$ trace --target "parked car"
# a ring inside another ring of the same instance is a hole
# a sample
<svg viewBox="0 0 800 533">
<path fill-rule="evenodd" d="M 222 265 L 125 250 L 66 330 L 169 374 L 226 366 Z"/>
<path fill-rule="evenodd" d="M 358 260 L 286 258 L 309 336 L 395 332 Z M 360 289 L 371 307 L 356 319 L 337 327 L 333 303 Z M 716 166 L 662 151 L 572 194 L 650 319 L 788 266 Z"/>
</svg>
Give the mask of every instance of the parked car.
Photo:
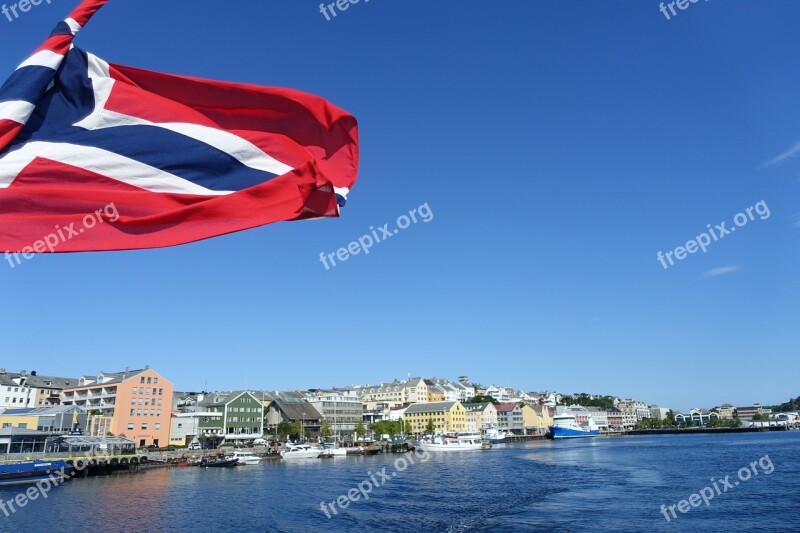
<svg viewBox="0 0 800 533">
<path fill-rule="evenodd" d="M 267 445 L 267 441 L 265 439 L 261 438 L 258 438 L 253 441 L 253 445 L 260 446 L 265 446 Z"/>
<path fill-rule="evenodd" d="M 187 448 L 189 450 L 201 450 L 202 448 L 201 444 L 198 442 L 191 442 Z"/>
</svg>

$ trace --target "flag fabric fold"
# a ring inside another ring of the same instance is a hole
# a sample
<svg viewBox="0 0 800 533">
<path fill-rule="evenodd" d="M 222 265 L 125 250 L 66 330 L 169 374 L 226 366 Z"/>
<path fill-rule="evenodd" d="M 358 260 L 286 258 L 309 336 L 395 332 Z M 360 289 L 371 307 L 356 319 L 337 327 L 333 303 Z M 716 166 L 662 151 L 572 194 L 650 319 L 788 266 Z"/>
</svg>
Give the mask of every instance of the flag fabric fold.
<svg viewBox="0 0 800 533">
<path fill-rule="evenodd" d="M 216 81 L 160 73 L 111 64 L 72 45 L 73 38 L 107 0 L 86 0 L 61 24 L 32 56 L 23 62 L 0 89 L 0 248 L 8 252 L 66 252 L 149 248 L 181 244 L 280 221 L 337 216 L 356 179 L 358 168 L 358 124 L 353 116 L 321 98 L 295 90 Z M 58 241 L 55 245 L 35 247 L 35 243 Z M 68 240 L 60 229 L 71 227 Z"/>
</svg>

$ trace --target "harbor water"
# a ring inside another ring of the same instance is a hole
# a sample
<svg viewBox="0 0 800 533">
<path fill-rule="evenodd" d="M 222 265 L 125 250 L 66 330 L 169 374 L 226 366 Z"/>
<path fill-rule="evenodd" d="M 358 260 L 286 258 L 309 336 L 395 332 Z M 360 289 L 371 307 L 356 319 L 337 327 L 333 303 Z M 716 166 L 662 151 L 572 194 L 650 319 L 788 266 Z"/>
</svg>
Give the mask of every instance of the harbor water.
<svg viewBox="0 0 800 533">
<path fill-rule="evenodd" d="M 472 531 L 800 531 L 800 431 L 747 434 L 638 436 L 531 442 L 501 445 L 485 451 L 399 455 L 395 454 L 293 462 L 275 461 L 230 469 L 164 468 L 70 481 L 9 514 L 0 513 L 0 531 L 29 532 L 54 531 L 79 532 L 184 531 L 246 532 L 387 531 L 457 532 Z M 0 488 L 0 499 L 10 501 L 25 487 Z"/>
</svg>

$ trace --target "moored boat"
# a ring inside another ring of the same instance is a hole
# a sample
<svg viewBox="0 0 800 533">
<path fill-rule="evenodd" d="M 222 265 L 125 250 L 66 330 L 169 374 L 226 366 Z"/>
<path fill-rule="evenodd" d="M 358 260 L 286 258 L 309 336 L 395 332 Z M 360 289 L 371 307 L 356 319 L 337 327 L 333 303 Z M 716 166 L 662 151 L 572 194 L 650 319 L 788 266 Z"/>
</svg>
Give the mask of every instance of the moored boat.
<svg viewBox="0 0 800 533">
<path fill-rule="evenodd" d="M 593 437 L 599 434 L 599 429 L 590 416 L 587 422 L 582 423 L 578 423 L 574 414 L 567 412 L 553 417 L 553 425 L 549 427 L 550 433 L 550 437 L 554 439 L 570 438 Z"/>
<path fill-rule="evenodd" d="M 296 445 L 290 445 L 284 450 L 279 453 L 284 460 L 307 459 L 314 459 L 319 458 L 323 450 L 318 447 L 306 444 L 300 444 Z"/>
<path fill-rule="evenodd" d="M 60 460 L 47 461 L 43 460 L 30 460 L 17 462 L 0 464 L 0 486 L 18 484 L 34 483 L 40 480 L 49 478 L 53 474 L 57 478 L 68 479 L 74 474 L 75 470 L 73 466 L 69 465 L 66 461 Z"/>
<path fill-rule="evenodd" d="M 201 462 L 199 466 L 209 468 L 222 468 L 235 467 L 238 463 L 238 459 L 231 459 L 221 458 L 223 459 L 209 460 L 205 460 Z"/>
<path fill-rule="evenodd" d="M 249 452 L 242 450 L 235 450 L 232 456 L 228 457 L 228 459 L 235 459 L 238 461 L 238 465 L 255 465 L 260 463 L 261 457 Z"/>
<path fill-rule="evenodd" d="M 415 442 L 415 444 L 425 451 L 464 451 L 479 450 L 484 449 L 480 435 L 474 434 L 444 434 L 442 435 L 434 435 Z"/>
<path fill-rule="evenodd" d="M 483 438 L 494 444 L 504 443 L 506 441 L 507 433 L 504 431 L 494 426 L 490 426 L 485 430 Z"/>
</svg>

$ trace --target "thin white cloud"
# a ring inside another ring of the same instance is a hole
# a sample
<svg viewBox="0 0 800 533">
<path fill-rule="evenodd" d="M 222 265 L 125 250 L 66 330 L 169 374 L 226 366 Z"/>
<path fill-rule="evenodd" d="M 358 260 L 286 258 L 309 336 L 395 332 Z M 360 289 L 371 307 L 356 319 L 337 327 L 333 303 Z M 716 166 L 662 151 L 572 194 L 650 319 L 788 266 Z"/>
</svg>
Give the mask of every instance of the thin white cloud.
<svg viewBox="0 0 800 533">
<path fill-rule="evenodd" d="M 776 157 L 769 161 L 763 164 L 762 167 L 770 166 L 778 164 L 783 162 L 796 156 L 800 154 L 800 140 L 797 143 Z"/>
<path fill-rule="evenodd" d="M 727 266 L 715 268 L 707 271 L 703 274 L 702 278 L 709 278 L 732 273 L 740 271 L 741 267 L 737 265 L 730 265 L 732 266 Z"/>
</svg>

